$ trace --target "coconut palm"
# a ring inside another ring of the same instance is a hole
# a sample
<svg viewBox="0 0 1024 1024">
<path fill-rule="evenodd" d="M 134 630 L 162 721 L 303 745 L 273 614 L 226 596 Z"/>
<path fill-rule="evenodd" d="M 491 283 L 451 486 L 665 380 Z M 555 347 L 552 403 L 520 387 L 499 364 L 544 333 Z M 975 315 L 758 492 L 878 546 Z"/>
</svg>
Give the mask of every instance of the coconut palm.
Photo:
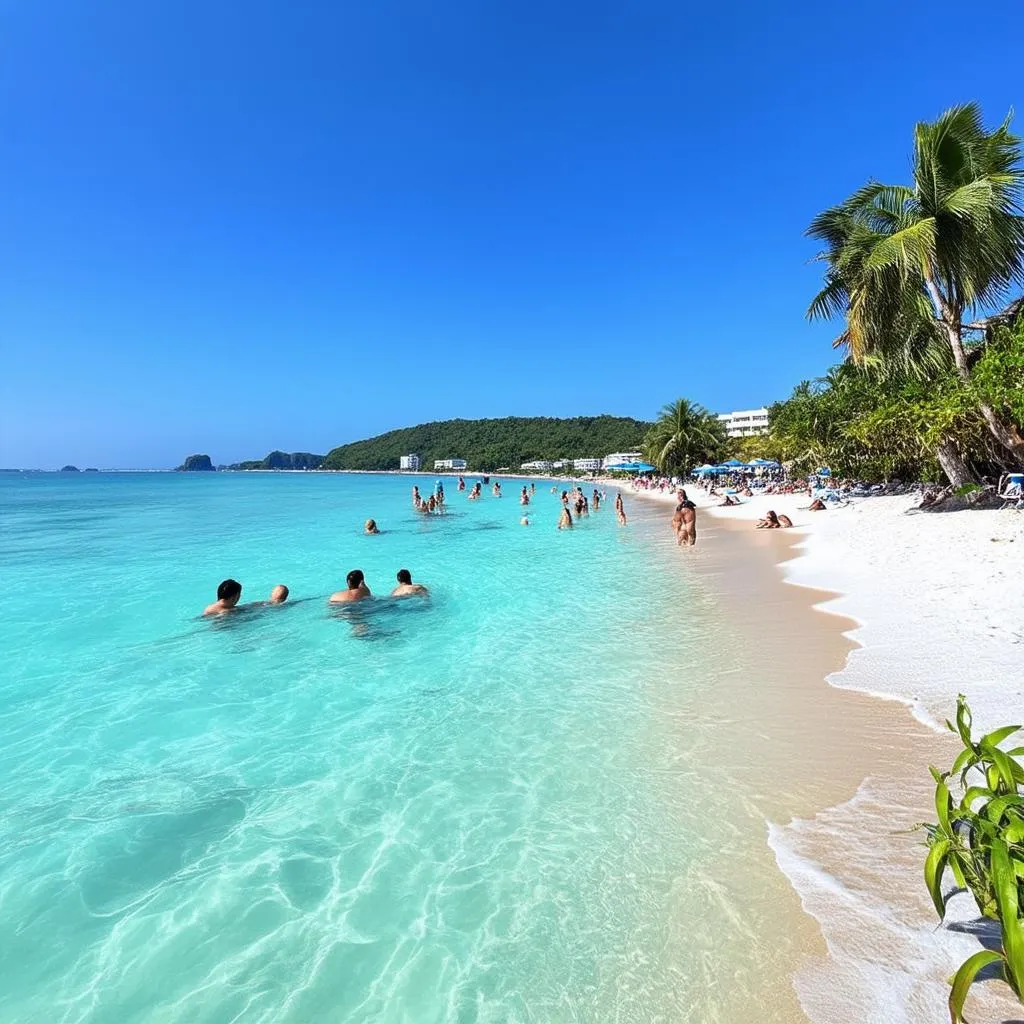
<svg viewBox="0 0 1024 1024">
<path fill-rule="evenodd" d="M 847 326 L 836 342 L 847 347 L 852 360 L 862 363 L 903 364 L 918 374 L 934 372 L 943 362 L 936 343 L 943 342 L 961 380 L 970 384 L 969 314 L 1002 301 L 1013 288 L 1024 284 L 1024 173 L 1020 161 L 1020 140 L 1009 132 L 1009 119 L 992 131 L 986 130 L 976 103 L 952 108 L 934 122 L 916 125 L 912 186 L 895 186 L 870 182 L 843 203 L 816 217 L 806 233 L 826 245 L 819 257 L 827 266 L 824 285 L 807 312 L 812 319 L 843 315 Z M 978 406 L 994 438 L 1024 460 L 1024 438 L 1015 424 L 982 400 Z"/>
<path fill-rule="evenodd" d="M 685 473 L 701 463 L 718 460 L 723 455 L 727 442 L 727 433 L 724 424 L 699 404 L 681 398 L 662 407 L 657 421 L 645 437 L 644 450 L 647 458 L 664 473 Z"/>
</svg>

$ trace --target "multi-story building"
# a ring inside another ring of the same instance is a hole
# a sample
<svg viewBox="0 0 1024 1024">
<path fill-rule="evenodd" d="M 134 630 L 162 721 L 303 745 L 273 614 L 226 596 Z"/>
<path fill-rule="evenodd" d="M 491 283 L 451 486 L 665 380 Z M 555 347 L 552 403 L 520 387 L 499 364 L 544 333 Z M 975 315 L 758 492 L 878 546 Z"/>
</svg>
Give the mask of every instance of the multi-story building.
<svg viewBox="0 0 1024 1024">
<path fill-rule="evenodd" d="M 462 471 L 466 469 L 467 465 L 466 460 L 458 458 L 452 458 L 448 459 L 434 460 L 434 470 L 453 470 Z"/>
<path fill-rule="evenodd" d="M 643 454 L 639 451 L 631 451 L 608 454 L 603 460 L 603 468 L 607 469 L 610 466 L 643 461 Z"/>
<path fill-rule="evenodd" d="M 400 469 L 408 471 L 418 471 L 420 467 L 420 457 L 416 454 L 408 454 L 400 457 Z"/>
<path fill-rule="evenodd" d="M 767 433 L 769 426 L 769 413 L 767 408 L 763 407 L 758 409 L 737 411 L 718 415 L 718 419 L 725 424 L 728 436 L 735 437 L 751 436 Z"/>
<path fill-rule="evenodd" d="M 529 462 L 523 463 L 520 468 L 524 470 L 533 471 L 547 471 L 553 469 L 553 463 L 549 460 L 536 460 Z"/>
<path fill-rule="evenodd" d="M 599 458 L 582 458 L 573 460 L 573 469 L 580 471 L 596 471 L 601 469 L 603 464 L 603 460 Z"/>
</svg>

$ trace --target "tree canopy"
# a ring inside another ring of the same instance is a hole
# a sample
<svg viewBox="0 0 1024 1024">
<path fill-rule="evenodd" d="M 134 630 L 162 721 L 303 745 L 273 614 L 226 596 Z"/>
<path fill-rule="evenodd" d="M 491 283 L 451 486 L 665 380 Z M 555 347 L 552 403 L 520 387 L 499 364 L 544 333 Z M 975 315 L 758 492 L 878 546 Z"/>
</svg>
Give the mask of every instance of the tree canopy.
<svg viewBox="0 0 1024 1024">
<path fill-rule="evenodd" d="M 371 438 L 340 446 L 329 452 L 323 463 L 324 469 L 371 470 L 398 470 L 401 455 L 418 454 L 423 469 L 431 469 L 436 459 L 464 458 L 471 470 L 490 472 L 502 467 L 518 468 L 522 463 L 542 459 L 600 458 L 617 451 L 639 450 L 650 423 L 629 418 L 601 415 L 593 417 L 556 418 L 542 417 L 509 417 L 497 419 L 461 419 L 433 422 L 396 430 Z"/>
</svg>

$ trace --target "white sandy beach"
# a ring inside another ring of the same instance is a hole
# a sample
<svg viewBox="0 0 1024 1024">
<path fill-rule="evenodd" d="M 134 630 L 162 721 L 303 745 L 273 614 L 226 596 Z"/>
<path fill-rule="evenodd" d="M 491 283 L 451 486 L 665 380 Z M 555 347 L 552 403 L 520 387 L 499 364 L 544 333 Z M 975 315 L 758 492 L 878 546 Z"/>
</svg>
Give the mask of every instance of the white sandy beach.
<svg viewBox="0 0 1024 1024">
<path fill-rule="evenodd" d="M 868 498 L 829 512 L 806 512 L 807 495 L 754 497 L 737 507 L 721 508 L 698 487 L 687 492 L 706 515 L 753 523 L 770 508 L 790 516 L 801 537 L 797 555 L 780 566 L 787 582 L 839 593 L 819 608 L 855 619 L 860 624 L 848 634 L 857 644 L 843 669 L 828 678 L 833 685 L 858 690 L 891 702 L 891 715 L 907 715 L 907 735 L 918 729 L 910 714 L 934 731 L 934 764 L 946 768 L 958 749 L 942 723 L 954 712 L 957 693 L 966 693 L 980 731 L 1024 720 L 1019 662 L 1024 634 L 1024 514 L 1013 511 L 914 512 L 914 496 Z M 828 947 L 828 958 L 810 958 L 793 979 L 803 1006 L 813 1021 L 923 1024 L 946 1019 L 947 979 L 964 958 L 980 948 L 977 938 L 957 924 L 977 917 L 972 901 L 956 896 L 946 926 L 939 927 L 923 884 L 921 836 L 905 832 L 912 823 L 934 818 L 928 764 L 911 763 L 896 749 L 888 751 L 889 772 L 865 778 L 854 798 L 805 820 L 769 823 L 767 836 L 780 866 L 799 893 L 803 908 L 817 920 Z M 968 1003 L 972 1021 L 994 1022 L 1021 1017 L 1021 1010 L 1000 981 L 977 985 Z M 672 503 L 673 495 L 638 495 Z"/>
</svg>

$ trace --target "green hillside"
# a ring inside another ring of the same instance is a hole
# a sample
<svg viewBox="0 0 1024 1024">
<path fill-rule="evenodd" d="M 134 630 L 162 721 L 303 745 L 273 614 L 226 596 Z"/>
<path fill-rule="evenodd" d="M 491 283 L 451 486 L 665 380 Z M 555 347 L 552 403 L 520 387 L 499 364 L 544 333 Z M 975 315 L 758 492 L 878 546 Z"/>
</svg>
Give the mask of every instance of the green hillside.
<svg viewBox="0 0 1024 1024">
<path fill-rule="evenodd" d="M 652 424 L 634 419 L 602 415 L 594 417 L 553 418 L 544 417 L 465 420 L 461 419 L 429 423 L 388 432 L 379 436 L 338 447 L 329 452 L 323 463 L 323 469 L 372 470 L 397 470 L 401 455 L 413 453 L 419 455 L 423 469 L 431 469 L 435 459 L 466 458 L 470 470 L 491 471 L 504 466 L 515 468 L 525 462 L 541 459 L 565 459 L 604 456 L 613 452 L 640 448 L 644 435 Z"/>
</svg>

